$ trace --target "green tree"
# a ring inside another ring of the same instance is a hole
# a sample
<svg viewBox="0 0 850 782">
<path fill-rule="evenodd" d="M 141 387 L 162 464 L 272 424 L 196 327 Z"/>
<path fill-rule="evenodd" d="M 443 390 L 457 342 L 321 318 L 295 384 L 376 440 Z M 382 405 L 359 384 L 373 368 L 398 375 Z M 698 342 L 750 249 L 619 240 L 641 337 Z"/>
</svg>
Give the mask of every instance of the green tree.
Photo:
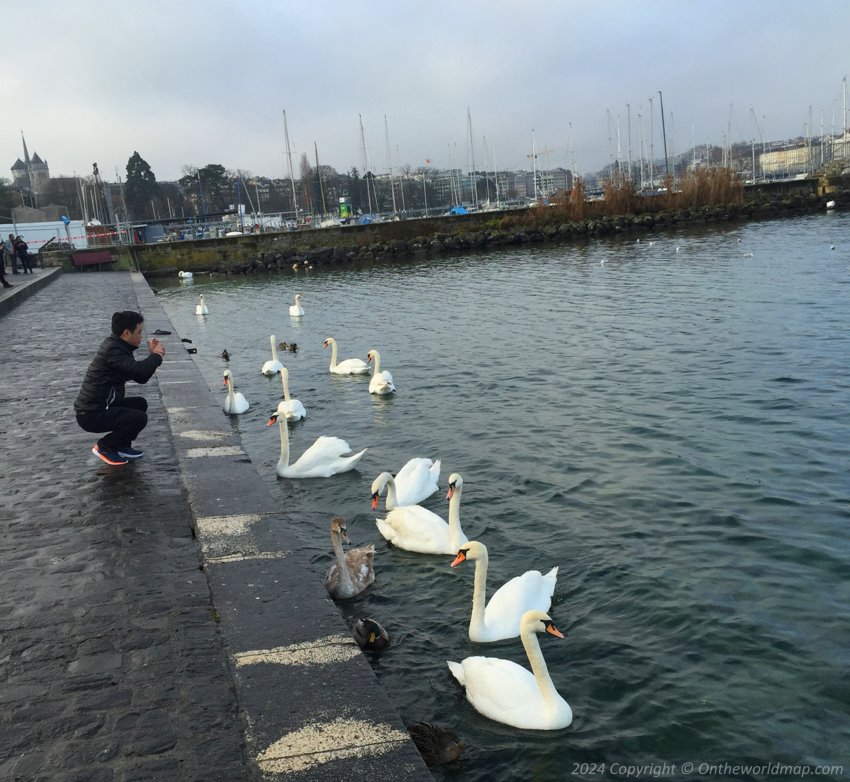
<svg viewBox="0 0 850 782">
<path fill-rule="evenodd" d="M 224 167 L 219 164 L 208 164 L 201 169 L 191 166 L 183 166 L 184 174 L 178 181 L 187 201 L 198 215 L 223 212 L 235 201 L 233 185 Z"/>
<path fill-rule="evenodd" d="M 148 217 L 154 218 L 154 206 L 151 202 L 155 202 L 159 213 L 163 212 L 161 206 L 162 196 L 159 186 L 149 164 L 140 155 L 136 150 L 129 159 L 126 168 L 127 177 L 124 189 L 125 201 L 131 216 L 136 219 L 142 219 Z"/>
</svg>

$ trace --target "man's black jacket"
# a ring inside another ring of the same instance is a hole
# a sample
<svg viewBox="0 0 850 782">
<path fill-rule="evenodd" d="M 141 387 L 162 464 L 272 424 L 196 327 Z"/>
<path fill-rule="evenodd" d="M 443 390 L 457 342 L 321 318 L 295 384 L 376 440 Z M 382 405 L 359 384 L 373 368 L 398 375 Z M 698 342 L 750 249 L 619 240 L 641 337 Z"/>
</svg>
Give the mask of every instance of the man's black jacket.
<svg viewBox="0 0 850 782">
<path fill-rule="evenodd" d="M 125 382 L 130 380 L 143 384 L 150 379 L 163 360 L 159 354 L 152 353 L 142 361 L 136 361 L 132 355 L 136 348 L 118 337 L 111 335 L 104 340 L 88 369 L 74 406 L 76 414 L 102 412 L 117 400 L 125 398 Z"/>
</svg>

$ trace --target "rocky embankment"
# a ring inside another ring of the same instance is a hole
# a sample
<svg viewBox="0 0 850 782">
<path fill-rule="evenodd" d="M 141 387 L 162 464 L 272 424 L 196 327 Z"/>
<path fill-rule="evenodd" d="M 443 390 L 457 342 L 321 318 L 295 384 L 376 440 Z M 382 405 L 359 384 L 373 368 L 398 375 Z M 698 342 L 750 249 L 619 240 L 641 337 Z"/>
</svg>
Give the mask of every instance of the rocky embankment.
<svg viewBox="0 0 850 782">
<path fill-rule="evenodd" d="M 811 193 L 794 193 L 771 197 L 762 194 L 737 205 L 708 206 L 637 214 L 591 216 L 581 220 L 569 220 L 559 207 L 530 209 L 522 212 L 501 212 L 314 230 L 136 247 L 126 261 L 149 276 L 170 275 L 179 270 L 225 274 L 246 274 L 314 267 L 327 264 L 436 256 L 445 253 L 546 242 L 558 242 L 612 236 L 637 237 L 655 231 L 694 226 L 779 218 L 824 210 L 829 199 L 850 206 L 850 189 L 827 196 L 818 196 Z"/>
</svg>

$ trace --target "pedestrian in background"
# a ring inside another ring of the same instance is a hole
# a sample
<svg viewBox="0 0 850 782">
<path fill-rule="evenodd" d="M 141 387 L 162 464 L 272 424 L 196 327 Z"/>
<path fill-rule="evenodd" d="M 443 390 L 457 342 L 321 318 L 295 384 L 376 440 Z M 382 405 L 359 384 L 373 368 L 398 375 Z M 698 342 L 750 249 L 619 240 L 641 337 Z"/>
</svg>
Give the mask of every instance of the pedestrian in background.
<svg viewBox="0 0 850 782">
<path fill-rule="evenodd" d="M 148 341 L 149 354 L 144 360 L 136 361 L 132 354 L 140 346 L 144 317 L 135 311 L 123 311 L 112 314 L 111 333 L 102 343 L 87 371 L 79 393 L 74 403 L 77 423 L 83 430 L 96 433 L 107 432 L 92 448 L 92 452 L 109 465 L 125 465 L 129 460 L 143 457 L 143 452 L 132 447 L 132 443 L 147 424 L 147 400 L 142 396 L 125 397 L 125 383 L 130 380 L 143 384 L 149 380 L 163 361 L 165 347 L 155 338 Z"/>
<path fill-rule="evenodd" d="M 32 267 L 29 258 L 28 245 L 21 236 L 17 236 L 15 240 L 15 250 L 18 258 L 21 262 L 22 271 L 25 275 L 28 272 L 33 275 Z"/>
<path fill-rule="evenodd" d="M 7 261 L 12 269 L 12 274 L 17 274 L 17 258 L 15 248 L 15 235 L 10 233 L 7 240 L 3 244 L 4 265 Z"/>
</svg>

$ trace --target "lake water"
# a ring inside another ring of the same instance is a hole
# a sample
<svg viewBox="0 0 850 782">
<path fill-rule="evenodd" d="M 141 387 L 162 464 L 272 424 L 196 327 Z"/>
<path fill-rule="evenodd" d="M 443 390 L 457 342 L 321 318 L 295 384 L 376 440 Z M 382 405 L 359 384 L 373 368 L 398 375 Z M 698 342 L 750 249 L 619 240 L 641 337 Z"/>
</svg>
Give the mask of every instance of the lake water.
<svg viewBox="0 0 850 782">
<path fill-rule="evenodd" d="M 651 770 L 631 774 L 626 765 L 670 764 L 675 779 L 792 779 L 795 774 L 711 772 L 699 763 L 842 764 L 850 746 L 850 477 L 850 374 L 850 213 L 841 213 L 612 241 L 532 247 L 389 263 L 333 266 L 264 276 L 196 278 L 193 284 L 154 282 L 179 335 L 194 339 L 197 364 L 216 395 L 221 395 L 222 348 L 252 410 L 232 422 L 311 554 L 318 580 L 331 562 L 327 526 L 315 529 L 298 522 L 300 508 L 346 517 L 354 545 L 375 543 L 377 581 L 364 595 L 341 607 L 347 619 L 369 614 L 386 624 L 396 644 L 372 665 L 405 721 L 432 720 L 454 728 L 468 747 L 462 763 L 435 772 L 440 780 L 651 779 Z M 451 557 L 416 555 L 388 547 L 378 533 L 370 506 L 370 482 L 382 470 L 396 471 L 412 456 L 442 458 L 441 491 L 422 504 L 445 516 L 447 476 L 456 470 L 464 479 L 461 515 L 464 531 L 490 548 L 489 591 L 523 570 L 560 568 L 551 616 L 566 638 L 539 637 L 552 679 L 575 713 L 573 726 L 556 732 L 522 732 L 478 716 L 450 675 L 444 661 L 482 653 L 528 664 L 518 640 L 472 645 L 467 636 L 474 564 L 449 568 Z M 280 397 L 280 381 L 260 375 L 271 333 L 301 348 L 280 358 L 289 368 L 292 394 L 308 407 L 308 420 L 290 427 L 293 459 L 321 434 L 341 436 L 356 450 L 370 447 L 356 472 L 324 480 L 294 481 L 275 477 L 280 439 L 263 425 Z M 377 348 L 399 391 L 391 398 L 370 397 L 367 379 L 330 376 L 323 341 L 329 335 L 338 340 L 341 360 Z M 304 319 L 290 319 L 287 309 L 297 291 L 303 295 Z M 211 312 L 205 319 L 193 315 L 201 291 Z"/>
</svg>

